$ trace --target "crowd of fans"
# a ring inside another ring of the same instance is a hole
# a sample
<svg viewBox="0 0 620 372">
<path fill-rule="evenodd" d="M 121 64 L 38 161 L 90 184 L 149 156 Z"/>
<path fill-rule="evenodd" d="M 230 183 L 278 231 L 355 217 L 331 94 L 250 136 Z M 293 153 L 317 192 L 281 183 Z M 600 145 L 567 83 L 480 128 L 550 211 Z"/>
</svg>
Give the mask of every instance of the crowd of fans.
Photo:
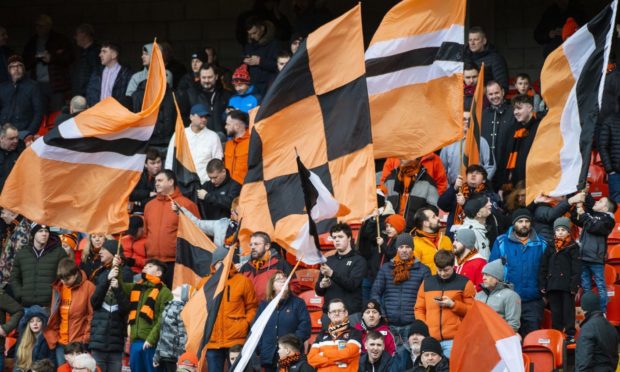
<svg viewBox="0 0 620 372">
<path fill-rule="evenodd" d="M 618 360 L 616 329 L 604 318 L 608 302 L 604 273 L 608 235 L 613 231 L 620 192 L 620 128 L 618 71 L 610 64 L 595 142 L 609 179 L 609 195 L 596 199 L 585 189 L 558 199 L 540 195 L 528 206 L 525 202 L 525 163 L 539 124 L 547 109 L 530 76 L 520 73 L 511 80 L 505 59 L 488 41 L 482 27 L 469 28 L 464 67 L 464 138 L 470 123 L 469 109 L 482 62 L 485 67 L 485 94 L 479 164 L 470 165 L 461 175 L 463 141 L 416 159 L 378 159 L 376 211 L 353 228 L 341 222 L 330 229 L 329 238 L 334 247 L 325 263 L 318 266 L 314 289 L 323 306 L 316 320 L 292 284 L 283 288 L 292 269 L 285 252 L 263 231 L 251 235 L 248 256 L 235 255 L 205 355 L 209 370 L 222 371 L 237 360 L 254 321 L 281 290 L 285 293 L 269 321 L 247 370 L 284 371 L 448 371 L 453 341 L 462 321 L 475 300 L 492 307 L 521 338 L 542 327 L 545 308 L 550 309 L 552 328 L 564 332 L 568 343 L 576 343 L 576 370 L 614 370 Z M 127 366 L 133 371 L 195 371 L 198 357 L 186 351 L 187 333 L 180 314 L 188 300 L 211 276 L 206 276 L 196 288 L 186 284 L 173 288 L 178 213 L 185 213 L 218 246 L 212 258 L 212 274 L 222 264 L 226 251 L 235 246 L 240 191 L 247 171 L 249 142 L 248 111 L 257 106 L 277 75 L 296 52 L 305 35 L 330 18 L 324 11 L 300 1 L 299 22 L 293 26 L 275 9 L 260 6 L 239 16 L 237 36 L 244 49 L 239 65 L 232 69 L 219 65 L 216 50 L 208 47 L 189 56 L 189 70 L 173 57 L 171 44 L 162 43 L 168 84 L 148 150 L 142 176 L 130 197 L 129 230 L 119 237 L 92 232 L 73 232 L 36 223 L 5 208 L 1 211 L 0 304 L 0 372 L 11 364 L 14 371 L 120 371 Z M 36 32 L 19 55 L 7 48 L 7 31 L 0 27 L 0 185 L 1 188 L 21 152 L 38 136 L 110 96 L 135 112 L 141 108 L 153 44 L 143 45 L 141 70 L 136 72 L 119 63 L 120 47 L 112 41 L 97 42 L 93 28 L 85 23 L 75 29 L 76 54 L 68 37 L 54 31 L 51 17 L 42 14 L 36 21 Z M 172 170 L 176 114 L 172 92 L 178 101 L 191 154 L 202 186 L 193 195 L 180 188 Z M 565 38 L 581 13 L 566 1 L 556 1 L 534 33 L 547 54 Z M 585 319 L 576 328 L 576 297 L 579 291 Z"/>
</svg>

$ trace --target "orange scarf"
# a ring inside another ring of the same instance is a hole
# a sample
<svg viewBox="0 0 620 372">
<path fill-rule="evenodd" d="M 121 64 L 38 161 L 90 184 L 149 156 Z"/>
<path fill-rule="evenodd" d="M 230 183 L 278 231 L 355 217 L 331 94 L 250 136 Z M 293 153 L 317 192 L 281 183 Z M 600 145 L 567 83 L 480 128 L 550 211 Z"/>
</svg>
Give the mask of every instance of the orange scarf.
<svg viewBox="0 0 620 372">
<path fill-rule="evenodd" d="M 460 189 L 463 195 L 466 202 L 473 195 L 479 194 L 486 190 L 486 184 L 482 183 L 472 190 L 473 189 L 466 185 Z M 456 203 L 456 206 L 453 223 L 455 225 L 460 225 L 463 223 L 465 216 L 464 212 L 463 205 Z"/>
<path fill-rule="evenodd" d="M 474 248 L 466 255 L 461 259 L 458 257 L 456 257 L 457 261 L 457 265 L 460 266 L 464 264 L 466 262 L 473 256 L 476 254 L 477 254 L 477 249 Z"/>
<path fill-rule="evenodd" d="M 284 358 L 279 360 L 279 363 L 280 371 L 283 372 L 289 371 L 289 367 L 300 360 L 300 353 L 295 353 L 293 354 L 288 356 Z"/>
<path fill-rule="evenodd" d="M 439 243 L 440 238 L 440 234 L 438 233 L 428 233 L 418 229 L 416 229 L 415 232 L 418 237 L 425 238 L 429 239 L 433 244 L 436 248 Z"/>
<path fill-rule="evenodd" d="M 556 251 L 558 251 L 558 252 L 562 250 L 568 246 L 572 243 L 572 239 L 570 235 L 562 239 L 556 238 L 554 239 Z"/>
<path fill-rule="evenodd" d="M 403 192 L 400 198 L 399 209 L 399 214 L 404 215 L 405 210 L 409 195 L 409 189 L 411 185 L 414 181 L 418 174 L 420 170 L 421 166 L 421 162 L 415 162 L 415 164 L 410 164 L 400 167 L 397 177 L 399 181 L 403 183 Z"/>
<path fill-rule="evenodd" d="M 394 281 L 395 284 L 399 284 L 406 281 L 410 278 L 410 269 L 414 262 L 414 256 L 410 257 L 407 261 L 403 261 L 397 254 L 394 259 L 394 267 L 393 271 Z"/>
<path fill-rule="evenodd" d="M 271 257 L 270 255 L 270 251 L 266 251 L 262 258 L 256 259 L 251 260 L 250 263 L 257 271 L 262 269 L 263 267 L 269 263 Z"/>
</svg>

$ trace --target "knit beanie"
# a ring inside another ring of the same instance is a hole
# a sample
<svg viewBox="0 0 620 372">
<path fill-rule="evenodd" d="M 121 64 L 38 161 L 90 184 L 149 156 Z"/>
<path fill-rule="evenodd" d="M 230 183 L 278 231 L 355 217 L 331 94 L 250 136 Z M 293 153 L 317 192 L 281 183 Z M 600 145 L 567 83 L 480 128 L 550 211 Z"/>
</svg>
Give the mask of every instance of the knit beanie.
<svg viewBox="0 0 620 372">
<path fill-rule="evenodd" d="M 413 248 L 413 239 L 410 234 L 404 233 L 402 233 L 397 236 L 396 241 L 396 246 L 397 248 L 403 245 L 405 245 Z"/>
<path fill-rule="evenodd" d="M 75 251 L 76 250 L 78 245 L 77 234 L 73 233 L 68 233 L 70 234 L 64 234 L 60 235 L 61 244 L 67 244 L 71 249 Z"/>
<path fill-rule="evenodd" d="M 455 241 L 457 241 L 461 243 L 467 248 L 474 248 L 476 243 L 476 237 L 474 231 L 470 229 L 466 228 L 462 228 L 458 230 L 457 230 L 454 237 Z"/>
<path fill-rule="evenodd" d="M 118 241 L 113 239 L 106 239 L 102 245 L 102 249 L 104 249 L 111 253 L 112 255 L 116 255 L 118 251 Z"/>
<path fill-rule="evenodd" d="M 403 232 L 406 226 L 406 222 L 404 218 L 404 217 L 398 214 L 393 214 L 389 216 L 388 216 L 385 221 L 391 225 L 397 232 L 399 234 Z"/>
<path fill-rule="evenodd" d="M 380 304 L 377 300 L 373 299 L 371 299 L 366 302 L 364 307 L 362 310 L 362 315 L 366 310 L 371 309 L 373 309 L 379 312 L 380 316 L 381 314 L 381 308 Z"/>
<path fill-rule="evenodd" d="M 443 351 L 439 341 L 432 337 L 425 337 L 421 344 L 420 353 L 421 354 L 425 353 L 426 352 L 433 352 L 439 355 L 443 355 Z"/>
<path fill-rule="evenodd" d="M 558 227 L 562 227 L 564 228 L 568 231 L 570 231 L 570 224 L 571 224 L 569 219 L 565 217 L 560 217 L 555 220 L 553 226 L 555 231 Z"/>
<path fill-rule="evenodd" d="M 527 208 L 519 208 L 512 213 L 512 224 L 514 225 L 516 221 L 517 221 L 522 218 L 526 218 L 530 220 L 531 222 L 532 218 L 531 213 Z"/>
<path fill-rule="evenodd" d="M 425 336 L 423 337 L 428 337 L 430 336 L 429 332 L 428 327 L 423 321 L 416 319 L 410 324 L 408 337 L 409 337 L 414 334 L 419 334 Z"/>
<path fill-rule="evenodd" d="M 232 76 L 232 80 L 233 84 L 235 83 L 239 83 L 250 84 L 251 78 L 250 80 L 250 75 L 246 64 L 241 64 L 234 72 Z"/>
<path fill-rule="evenodd" d="M 485 265 L 482 270 L 482 273 L 485 274 L 489 275 L 499 280 L 500 281 L 504 281 L 504 266 L 501 259 L 497 259 L 495 260 L 490 262 Z"/>
<path fill-rule="evenodd" d="M 463 210 L 466 217 L 470 218 L 474 218 L 480 209 L 484 208 L 488 202 L 488 198 L 485 196 L 478 196 L 469 199 L 464 203 Z"/>
<path fill-rule="evenodd" d="M 599 295 L 592 291 L 588 291 L 582 295 L 580 303 L 583 311 L 587 313 L 593 311 L 601 311 Z"/>
<path fill-rule="evenodd" d="M 204 63 L 208 62 L 208 58 L 207 54 L 203 51 L 200 51 L 200 50 L 193 53 L 192 53 L 191 57 L 192 61 L 193 59 L 197 59 Z"/>
<path fill-rule="evenodd" d="M 46 225 L 42 225 L 35 222 L 34 221 L 31 225 L 31 229 L 30 231 L 32 238 L 39 230 L 44 229 L 45 229 L 49 231 L 49 227 Z"/>
</svg>

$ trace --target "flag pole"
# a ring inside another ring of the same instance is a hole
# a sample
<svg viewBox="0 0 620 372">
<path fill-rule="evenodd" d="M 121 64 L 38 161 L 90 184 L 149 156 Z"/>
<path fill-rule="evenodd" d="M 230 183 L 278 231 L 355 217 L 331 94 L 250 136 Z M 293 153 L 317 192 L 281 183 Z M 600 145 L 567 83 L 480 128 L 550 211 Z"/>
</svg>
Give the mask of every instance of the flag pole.
<svg viewBox="0 0 620 372">
<path fill-rule="evenodd" d="M 376 209 L 376 214 L 377 212 L 376 218 L 376 222 L 377 238 L 379 238 L 381 237 L 380 224 L 379 213 L 379 209 Z M 378 251 L 381 255 L 381 245 L 378 245 Z"/>
</svg>

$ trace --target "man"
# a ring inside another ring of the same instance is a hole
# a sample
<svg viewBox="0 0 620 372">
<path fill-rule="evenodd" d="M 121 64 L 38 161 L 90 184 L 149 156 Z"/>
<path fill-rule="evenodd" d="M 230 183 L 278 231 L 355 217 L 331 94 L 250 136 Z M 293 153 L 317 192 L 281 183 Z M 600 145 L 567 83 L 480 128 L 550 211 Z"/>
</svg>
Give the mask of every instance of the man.
<svg viewBox="0 0 620 372">
<path fill-rule="evenodd" d="M 129 200 L 133 204 L 132 213 L 143 213 L 145 204 L 157 195 L 155 188 L 155 177 L 162 169 L 162 163 L 161 156 L 158 150 L 150 146 L 146 151 L 145 165 L 138 183 L 130 195 Z"/>
<path fill-rule="evenodd" d="M 243 265 L 239 271 L 243 275 L 251 280 L 254 286 L 256 295 L 258 301 L 262 301 L 266 299 L 266 293 L 268 281 L 276 272 L 281 271 L 288 275 L 292 269 L 285 259 L 280 256 L 275 248 L 271 248 L 271 240 L 268 234 L 261 231 L 253 233 L 250 238 L 251 259 Z"/>
<path fill-rule="evenodd" d="M 471 27 L 468 34 L 468 47 L 465 52 L 466 56 L 466 60 L 468 59 L 475 63 L 480 67 L 484 63 L 485 82 L 493 80 L 498 82 L 504 90 L 508 90 L 508 70 L 506 60 L 497 52 L 493 46 L 487 43 L 486 35 L 481 27 Z"/>
<path fill-rule="evenodd" d="M 201 189 L 197 190 L 197 195 L 203 208 L 204 214 L 201 219 L 208 220 L 217 220 L 230 217 L 230 212 L 233 200 L 240 195 L 241 185 L 231 178 L 222 160 L 216 158 L 209 161 L 206 167 L 207 176 L 209 180 L 201 185 Z"/>
<path fill-rule="evenodd" d="M 155 347 L 159 339 L 161 315 L 167 302 L 174 299 L 169 289 L 163 282 L 163 277 L 167 269 L 167 264 L 156 259 L 149 259 L 142 270 L 142 279 L 135 283 L 125 283 L 122 275 L 118 275 L 121 259 L 117 255 L 114 259 L 114 272 L 125 295 L 129 297 L 130 305 L 130 310 L 128 318 L 130 345 L 130 367 L 132 371 L 143 371 L 152 372 L 160 370 L 152 365 L 155 352 Z"/>
<path fill-rule="evenodd" d="M 311 347 L 308 357 L 309 364 L 319 372 L 336 371 L 358 372 L 361 343 L 361 332 L 352 326 L 346 306 L 342 299 L 332 298 L 327 305 L 329 320 L 317 337 Z"/>
<path fill-rule="evenodd" d="M 251 77 L 248 72 L 247 65 L 242 64 L 233 72 L 232 81 L 236 94 L 231 97 L 228 104 L 229 106 L 246 113 L 258 106 L 262 100 L 262 96 L 256 92 L 255 85 L 251 84 Z"/>
<path fill-rule="evenodd" d="M 23 140 L 27 137 L 35 134 L 38 130 L 44 114 L 40 91 L 36 82 L 25 76 L 25 66 L 22 57 L 14 55 L 8 58 L 8 71 L 10 76 L 10 80 L 0 84 L 0 123 L 10 123 L 14 125 L 19 132 L 19 138 Z"/>
<path fill-rule="evenodd" d="M 52 294 L 52 285 L 57 279 L 56 271 L 60 261 L 67 256 L 61 246 L 58 238 L 55 234 L 51 234 L 48 226 L 32 223 L 31 230 L 32 247 L 23 247 L 20 251 L 16 253 L 14 264 L 11 276 L 11 287 L 13 291 L 15 299 L 24 307 L 29 307 L 35 305 L 46 307 L 50 306 Z"/>
<path fill-rule="evenodd" d="M 405 344 L 409 333 L 409 327 L 415 318 L 411 310 L 415 305 L 418 292 L 423 281 L 431 275 L 430 269 L 415 259 L 413 252 L 413 238 L 408 234 L 400 234 L 396 239 L 397 253 L 396 257 L 382 266 L 371 289 L 371 298 L 380 302 L 384 313 L 389 320 L 390 330 L 395 336 L 397 345 Z"/>
<path fill-rule="evenodd" d="M 233 93 L 223 88 L 220 82 L 220 73 L 217 67 L 204 61 L 199 72 L 199 85 L 192 85 L 187 91 L 187 97 L 186 102 L 181 101 L 179 105 L 187 107 L 181 111 L 185 118 L 193 105 L 200 103 L 206 105 L 211 113 L 211 119 L 207 124 L 209 128 L 225 139 L 225 110 Z"/>
<path fill-rule="evenodd" d="M 203 64 L 208 62 L 208 57 L 204 50 L 199 50 L 191 54 L 190 61 L 190 71 L 181 77 L 179 84 L 176 90 L 179 101 L 183 101 L 187 98 L 187 94 L 188 90 L 192 87 L 200 89 L 200 71 Z"/>
<path fill-rule="evenodd" d="M 330 228 L 330 235 L 332 239 L 336 253 L 328 258 L 326 263 L 320 265 L 320 275 L 314 289 L 318 295 L 324 297 L 323 313 L 327 313 L 329 302 L 338 297 L 350 311 L 349 318 L 352 326 L 359 321 L 362 304 L 361 286 L 363 278 L 367 275 L 367 265 L 365 259 L 354 250 L 351 245 L 352 237 L 352 231 L 349 225 L 343 223 L 339 223 Z"/>
<path fill-rule="evenodd" d="M 303 344 L 299 338 L 293 334 L 288 334 L 278 338 L 278 364 L 282 371 L 283 368 L 285 372 L 299 371 L 297 372 L 313 372 L 314 370 L 308 363 L 304 350 L 305 348 Z"/>
<path fill-rule="evenodd" d="M 502 187 L 506 190 L 510 190 L 521 180 L 525 181 L 526 171 L 526 160 L 534 140 L 540 121 L 534 114 L 532 97 L 525 95 L 517 95 L 512 100 L 512 104 L 514 108 L 514 116 L 517 123 L 513 135 L 512 148 L 507 148 L 508 152 L 503 156 L 508 161 L 504 164 L 497 163 L 499 167 L 505 167 L 506 172 Z"/>
<path fill-rule="evenodd" d="M 437 269 L 437 274 L 425 279 L 418 293 L 414 311 L 416 319 L 423 321 L 428 325 L 431 336 L 440 341 L 443 354 L 449 358 L 454 338 L 461 322 L 469 309 L 473 305 L 474 297 L 476 293 L 474 285 L 465 277 L 454 272 L 454 264 L 455 256 L 451 251 L 439 250 L 433 259 Z"/>
<path fill-rule="evenodd" d="M 575 371 L 581 372 L 590 371 L 615 371 L 618 364 L 618 355 L 617 346 L 619 341 L 617 331 L 609 322 L 605 317 L 605 313 L 601 311 L 600 304 L 600 300 L 595 292 L 586 292 L 581 299 L 581 305 L 582 309 L 585 313 L 585 319 L 581 322 L 579 335 L 577 341 L 575 355 Z"/>
<path fill-rule="evenodd" d="M 476 248 L 476 234 L 471 230 L 463 228 L 456 231 L 453 243 L 453 251 L 456 258 L 456 262 L 455 269 L 457 273 L 466 277 L 474 284 L 476 291 L 480 291 L 482 288 L 483 279 L 482 270 L 487 263 L 486 259 L 479 254 Z"/>
<path fill-rule="evenodd" d="M 505 263 L 505 281 L 512 283 L 522 301 L 521 322 L 519 332 L 523 338 L 533 330 L 539 329 L 543 318 L 544 303 L 539 289 L 538 274 L 542 257 L 548 245 L 531 227 L 532 216 L 528 209 L 522 208 L 514 211 L 512 215 L 512 225 L 505 234 L 498 237 L 493 246 L 489 262 L 502 258 Z"/>
<path fill-rule="evenodd" d="M 447 174 L 440 157 L 434 151 L 421 157 L 420 163 L 425 169 L 427 173 L 434 180 L 439 196 L 444 193 L 448 186 Z M 383 185 L 388 176 L 390 176 L 391 172 L 401 164 L 401 158 L 392 157 L 391 158 L 387 158 L 383 166 L 380 182 Z"/>
<path fill-rule="evenodd" d="M 576 211 L 577 217 L 576 222 L 582 229 L 580 240 L 581 249 L 580 254 L 582 270 L 581 279 L 581 286 L 585 292 L 592 289 L 592 278 L 594 278 L 595 283 L 600 292 L 600 305 L 601 311 L 606 312 L 608 299 L 604 272 L 605 260 L 607 256 L 607 239 L 609 235 L 613 230 L 615 225 L 614 214 L 617 209 L 617 205 L 614 201 L 607 197 L 603 197 L 596 202 L 591 208 L 588 208 L 581 203 L 577 205 Z"/>
<path fill-rule="evenodd" d="M 14 125 L 7 123 L 0 128 L 0 191 L 2 190 L 3 186 L 18 158 L 25 147 L 23 141 L 20 141 L 18 129 Z"/>
<path fill-rule="evenodd" d="M 408 342 L 403 343 L 403 348 L 397 352 L 393 359 L 393 371 L 407 371 L 412 370 L 415 362 L 420 356 L 421 344 L 424 339 L 429 336 L 429 331 L 427 326 L 423 321 L 415 319 L 409 327 Z"/>
<path fill-rule="evenodd" d="M 222 146 L 219 136 L 213 131 L 207 128 L 207 123 L 211 115 L 207 106 L 200 104 L 196 104 L 191 108 L 190 115 L 190 123 L 189 127 L 185 128 L 185 135 L 195 168 L 202 184 L 210 180 L 206 171 L 207 165 L 211 159 L 222 159 L 223 155 Z M 172 134 L 168 148 L 166 158 L 165 169 L 172 169 L 175 155 L 175 146 L 176 134 Z"/>
<path fill-rule="evenodd" d="M 441 149 L 440 156 L 447 174 L 449 184 L 453 184 L 461 173 L 461 168 L 463 161 L 463 156 L 462 152 L 465 147 L 466 140 L 466 136 L 470 123 L 471 114 L 467 111 L 464 111 L 463 116 L 463 137 L 460 142 L 455 142 Z M 479 148 L 480 164 L 485 170 L 485 178 L 491 179 L 495 173 L 496 167 L 495 161 L 492 157 L 487 141 L 482 136 L 480 139 Z"/>
<path fill-rule="evenodd" d="M 501 260 L 498 259 L 485 265 L 482 270 L 483 278 L 482 290 L 476 294 L 475 299 L 488 305 L 496 312 L 512 327 L 516 333 L 520 329 L 521 306 L 521 299 L 518 294 L 514 292 L 512 284 L 504 282 L 504 266 Z"/>
<path fill-rule="evenodd" d="M 436 185 L 431 177 L 427 172 L 425 167 L 421 163 L 421 158 L 411 160 L 402 159 L 400 165 L 392 171 L 385 181 L 384 185 L 387 190 L 386 196 L 394 208 L 395 212 L 401 215 L 406 219 L 407 223 L 406 231 L 410 231 L 414 224 L 414 216 L 419 209 L 428 206 L 436 206 L 439 196 Z"/>
<path fill-rule="evenodd" d="M 141 71 L 134 73 L 131 77 L 126 90 L 125 95 L 128 97 L 132 97 L 133 93 L 138 89 L 139 84 L 147 79 L 148 73 L 148 68 L 150 64 L 152 51 L 153 47 L 153 43 L 143 45 L 142 49 L 141 60 L 143 68 Z M 166 70 L 166 80 L 169 87 L 173 87 L 173 79 L 172 75 L 170 71 Z M 134 110 L 136 109 L 134 106 Z"/>
<path fill-rule="evenodd" d="M 178 187 L 175 174 L 169 170 L 162 170 L 155 176 L 155 188 L 157 192 L 157 196 L 146 204 L 144 211 L 144 226 L 147 238 L 145 245 L 148 259 L 157 259 L 163 262 L 166 267 L 166 271 L 162 279 L 166 285 L 171 285 L 173 277 L 176 254 L 176 240 L 178 225 L 178 215 L 171 209 L 171 202 L 181 206 L 189 210 L 193 215 L 199 215 L 197 206 L 191 201 L 182 195 Z"/>
<path fill-rule="evenodd" d="M 376 299 L 371 299 L 366 301 L 362 312 L 361 322 L 355 324 L 355 328 L 361 332 L 362 336 L 362 355 L 367 352 L 366 346 L 365 346 L 369 332 L 375 331 L 378 332 L 384 336 L 383 343 L 384 350 L 391 356 L 395 354 L 396 346 L 394 336 L 391 332 L 386 319 L 382 313 L 381 304 Z"/>
<path fill-rule="evenodd" d="M 249 122 L 249 118 L 248 114 L 238 110 L 233 110 L 227 114 L 225 130 L 227 134 L 231 139 L 225 144 L 224 158 L 226 167 L 230 173 L 231 178 L 242 185 L 248 170 L 248 159 L 250 138 L 250 134 L 248 130 Z"/>
<path fill-rule="evenodd" d="M 360 357 L 359 367 L 358 371 L 363 372 L 388 372 L 391 368 L 392 362 L 392 358 L 389 353 L 385 351 L 384 336 L 377 331 L 369 331 L 364 344 L 367 352 Z"/>
<path fill-rule="evenodd" d="M 502 213 L 498 211 L 497 215 L 493 213 L 493 205 L 490 198 L 485 195 L 476 195 L 465 202 L 463 206 L 463 213 L 465 217 L 460 229 L 469 229 L 473 231 L 476 237 L 476 248 L 481 256 L 487 260 L 490 255 L 492 246 L 501 229 L 504 224 L 505 217 Z"/>
<path fill-rule="evenodd" d="M 84 111 L 88 108 L 87 102 L 85 97 L 81 96 L 73 96 L 69 103 L 68 112 L 64 109 L 54 120 L 54 126 L 56 127 L 66 121 L 76 116 L 80 113 Z"/>
<path fill-rule="evenodd" d="M 276 59 L 277 67 L 278 71 L 280 72 L 287 65 L 290 60 L 292 56 L 291 52 L 284 50 L 277 55 L 277 61 Z"/>
<path fill-rule="evenodd" d="M 486 97 L 489 102 L 489 106 L 484 109 L 482 115 L 482 136 L 488 143 L 496 165 L 496 173 L 494 177 L 494 185 L 497 186 L 499 182 L 503 182 L 505 172 L 503 168 L 507 161 L 506 154 L 507 150 L 512 148 L 515 123 L 512 106 L 504 100 L 505 91 L 497 81 L 489 81 L 486 85 Z"/>
<path fill-rule="evenodd" d="M 248 37 L 248 43 L 244 45 L 243 52 L 245 57 L 242 62 L 249 66 L 249 72 L 256 87 L 258 93 L 262 95 L 266 92 L 267 85 L 277 74 L 276 58 L 281 48 L 280 43 L 274 39 L 274 32 L 268 32 L 266 21 L 258 17 L 251 17 L 246 24 L 246 29 Z"/>
<path fill-rule="evenodd" d="M 441 344 L 434 337 L 427 337 L 422 341 L 420 349 L 421 354 L 414 364 L 415 371 L 426 371 L 449 372 L 449 356 L 443 353 Z"/>
<path fill-rule="evenodd" d="M 464 63 L 463 73 L 464 93 L 464 106 L 466 110 L 470 109 L 473 97 L 478 80 L 479 72 L 479 67 L 474 63 L 469 61 Z"/>
<path fill-rule="evenodd" d="M 125 98 L 125 93 L 130 80 L 132 76 L 131 68 L 119 64 L 118 60 L 120 53 L 119 46 L 111 42 L 103 42 L 99 53 L 100 65 L 96 67 L 90 77 L 86 90 L 86 94 L 88 105 L 92 106 L 104 99 L 111 96 L 123 104 Z"/>
<path fill-rule="evenodd" d="M 72 84 L 72 96 L 80 95 L 85 97 L 87 93 L 87 87 L 89 80 L 100 64 L 98 55 L 101 47 L 94 40 L 94 30 L 92 25 L 84 23 L 78 26 L 75 31 L 74 38 L 78 48 L 78 57 L 73 69 L 71 78 Z"/>
<path fill-rule="evenodd" d="M 436 267 L 434 261 L 435 254 L 441 250 L 452 251 L 452 245 L 451 240 L 440 231 L 440 226 L 437 208 L 428 206 L 422 208 L 417 211 L 414 217 L 415 234 L 413 240 L 414 254 L 417 260 L 428 267 L 433 275 L 436 273 Z"/>
</svg>

